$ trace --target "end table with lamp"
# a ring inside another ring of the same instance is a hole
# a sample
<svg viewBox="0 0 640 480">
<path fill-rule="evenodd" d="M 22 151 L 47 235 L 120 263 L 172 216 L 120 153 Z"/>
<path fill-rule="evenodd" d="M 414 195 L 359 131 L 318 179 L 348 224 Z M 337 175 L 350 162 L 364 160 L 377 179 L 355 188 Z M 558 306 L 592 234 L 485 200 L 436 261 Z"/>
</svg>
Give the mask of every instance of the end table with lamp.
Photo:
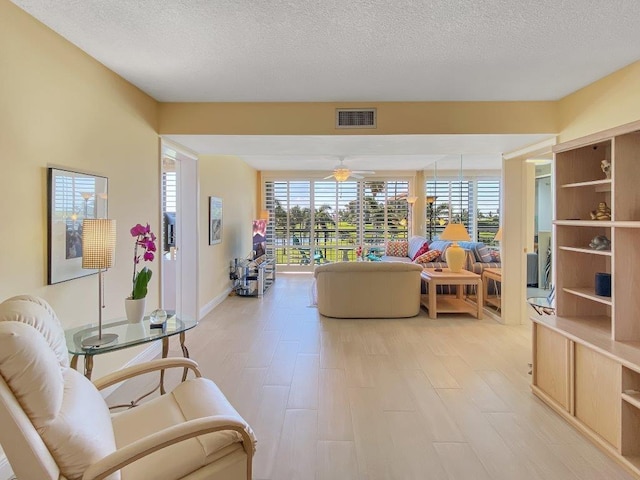
<svg viewBox="0 0 640 480">
<path fill-rule="evenodd" d="M 175 312 L 169 311 L 165 322 L 162 328 L 152 328 L 149 317 L 145 317 L 142 322 L 132 323 L 125 319 L 102 323 L 102 332 L 117 334 L 117 339 L 111 343 L 97 347 L 91 347 L 83 346 L 83 341 L 87 338 L 95 335 L 98 330 L 98 325 L 92 324 L 65 330 L 67 349 L 72 356 L 71 367 L 77 370 L 79 357 L 84 357 L 84 375 L 90 380 L 93 370 L 94 356 L 100 355 L 157 341 L 162 341 L 162 358 L 166 358 L 168 354 L 169 338 L 175 335 L 179 336 L 181 349 L 184 357 L 189 359 L 189 353 L 185 344 L 186 332 L 199 324 L 197 320 L 184 317 L 178 317 Z M 165 394 L 164 385 L 164 371 L 161 371 L 159 385 L 161 394 Z M 131 403 L 133 405 L 146 396 L 151 392 Z M 186 368 L 181 381 L 186 379 Z"/>
</svg>

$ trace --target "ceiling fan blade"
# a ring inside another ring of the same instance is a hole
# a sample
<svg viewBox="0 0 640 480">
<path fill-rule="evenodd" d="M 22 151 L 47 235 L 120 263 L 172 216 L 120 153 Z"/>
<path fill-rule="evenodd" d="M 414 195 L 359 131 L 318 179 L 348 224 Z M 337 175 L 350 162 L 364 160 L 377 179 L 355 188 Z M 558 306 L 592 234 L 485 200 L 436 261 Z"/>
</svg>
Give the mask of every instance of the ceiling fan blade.
<svg viewBox="0 0 640 480">
<path fill-rule="evenodd" d="M 359 175 L 361 174 L 355 172 L 351 172 L 350 178 L 351 177 L 358 179 L 363 179 L 364 177 L 363 175 Z"/>
<path fill-rule="evenodd" d="M 352 173 L 354 173 L 366 175 L 370 175 L 375 174 L 375 171 L 365 170 L 353 170 Z"/>
<path fill-rule="evenodd" d="M 329 179 L 334 178 L 334 175 L 332 174 L 328 176 L 323 178 L 324 179 Z"/>
</svg>

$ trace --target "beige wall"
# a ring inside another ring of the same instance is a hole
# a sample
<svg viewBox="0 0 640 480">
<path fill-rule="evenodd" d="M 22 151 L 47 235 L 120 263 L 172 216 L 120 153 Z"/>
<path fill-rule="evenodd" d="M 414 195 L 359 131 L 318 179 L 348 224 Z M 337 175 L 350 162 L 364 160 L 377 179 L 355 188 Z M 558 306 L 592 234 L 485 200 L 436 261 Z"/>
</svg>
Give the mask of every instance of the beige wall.
<svg viewBox="0 0 640 480">
<path fill-rule="evenodd" d="M 199 156 L 200 198 L 200 222 L 201 227 L 199 242 L 200 246 L 199 257 L 200 270 L 199 275 L 199 287 L 200 309 L 204 308 L 227 293 L 232 284 L 229 278 L 229 262 L 235 258 L 244 258 L 252 251 L 252 220 L 259 215 L 257 182 L 258 172 L 235 156 Z M 223 201 L 223 222 L 222 243 L 214 245 L 208 245 L 208 214 L 209 196 L 221 197 Z"/>
<path fill-rule="evenodd" d="M 576 138 L 635 121 L 640 119 L 640 60 L 569 95 L 558 102 L 558 110 L 561 142 Z"/>
<path fill-rule="evenodd" d="M 558 132 L 556 102 L 390 102 L 372 103 L 160 103 L 160 134 L 307 135 L 351 135 L 430 134 L 480 134 L 553 133 Z M 336 107 L 347 108 L 377 107 L 378 129 L 335 129 L 335 111 Z"/>
<path fill-rule="evenodd" d="M 0 112 L 0 143 L 2 147 L 0 185 L 0 226 L 0 301 L 12 295 L 27 293 L 40 295 L 51 303 L 66 328 L 97 320 L 97 275 L 47 286 L 46 166 L 52 164 L 106 176 L 109 180 L 109 217 L 116 219 L 118 228 L 116 256 L 116 265 L 105 274 L 106 320 L 124 315 L 123 301 L 130 289 L 133 242 L 128 230 L 137 222 L 150 222 L 156 232 L 159 206 L 158 177 L 157 103 L 9 2 L 0 2 Z M 96 375 L 125 363 L 135 352 L 96 360 Z M 158 303 L 157 277 L 152 282 L 148 305 L 152 307 Z M 158 262 L 153 262 L 153 270 L 160 268 Z"/>
</svg>

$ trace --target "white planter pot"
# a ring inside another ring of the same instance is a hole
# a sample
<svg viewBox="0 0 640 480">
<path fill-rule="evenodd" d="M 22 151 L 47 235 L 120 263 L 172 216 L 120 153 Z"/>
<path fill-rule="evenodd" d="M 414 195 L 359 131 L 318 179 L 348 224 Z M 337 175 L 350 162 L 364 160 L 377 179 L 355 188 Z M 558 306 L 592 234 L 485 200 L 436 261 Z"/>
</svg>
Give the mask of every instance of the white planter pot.
<svg viewBox="0 0 640 480">
<path fill-rule="evenodd" d="M 146 297 L 141 299 L 125 299 L 125 308 L 127 320 L 131 323 L 139 323 L 143 320 L 145 311 L 146 303 Z"/>
</svg>

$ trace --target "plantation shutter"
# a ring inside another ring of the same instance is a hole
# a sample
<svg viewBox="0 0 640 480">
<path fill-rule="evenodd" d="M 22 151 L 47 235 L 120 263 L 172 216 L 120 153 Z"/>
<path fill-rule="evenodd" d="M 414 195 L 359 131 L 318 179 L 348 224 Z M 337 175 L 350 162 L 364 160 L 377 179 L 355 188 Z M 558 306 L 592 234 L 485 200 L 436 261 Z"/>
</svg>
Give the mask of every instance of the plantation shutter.
<svg viewBox="0 0 640 480">
<path fill-rule="evenodd" d="M 491 245 L 495 244 L 493 239 L 499 227 L 500 201 L 500 180 L 478 180 L 476 183 L 476 189 L 477 217 L 476 221 L 477 229 L 477 240 Z"/>
<path fill-rule="evenodd" d="M 163 161 L 161 204 L 162 214 L 162 233 L 163 253 L 169 252 L 170 247 L 175 246 L 177 197 L 177 175 L 175 161 L 166 157 Z"/>
</svg>

